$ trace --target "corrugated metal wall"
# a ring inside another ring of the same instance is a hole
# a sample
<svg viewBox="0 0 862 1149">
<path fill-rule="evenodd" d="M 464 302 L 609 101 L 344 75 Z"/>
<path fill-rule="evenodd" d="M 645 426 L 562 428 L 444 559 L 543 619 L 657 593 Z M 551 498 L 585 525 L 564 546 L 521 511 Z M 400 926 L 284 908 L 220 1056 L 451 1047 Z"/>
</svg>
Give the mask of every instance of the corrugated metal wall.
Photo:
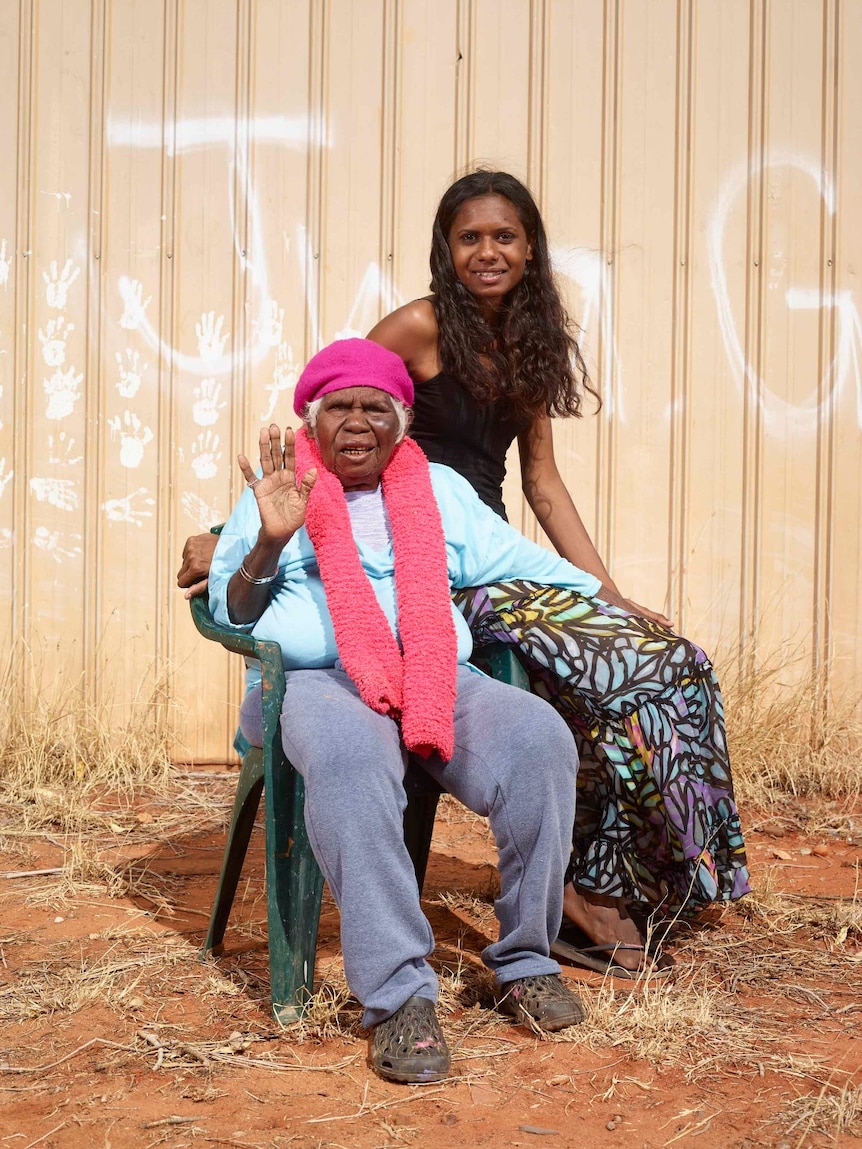
<svg viewBox="0 0 862 1149">
<path fill-rule="evenodd" d="M 503 167 L 528 180 L 543 205 L 558 269 L 606 404 L 600 415 L 556 425 L 560 466 L 621 588 L 643 603 L 666 606 L 684 629 L 711 649 L 786 658 L 788 679 L 828 666 L 842 684 L 858 674 L 862 346 L 858 277 L 862 255 L 862 2 L 845 0 L 163 0 L 3 0 L 0 9 L 0 615 L 5 649 L 19 636 L 48 655 L 48 672 L 81 673 L 93 697 L 129 698 L 147 674 L 169 665 L 182 714 L 179 756 L 222 757 L 228 750 L 240 688 L 237 667 L 197 639 L 173 581 L 184 537 L 226 517 L 239 488 L 235 454 L 254 445 L 258 423 L 287 416 L 295 371 L 319 345 L 345 333 L 364 333 L 385 310 L 427 291 L 430 227 L 436 203 L 453 176 L 477 161 Z M 514 520 L 533 532 L 513 474 L 506 489 Z"/>
</svg>

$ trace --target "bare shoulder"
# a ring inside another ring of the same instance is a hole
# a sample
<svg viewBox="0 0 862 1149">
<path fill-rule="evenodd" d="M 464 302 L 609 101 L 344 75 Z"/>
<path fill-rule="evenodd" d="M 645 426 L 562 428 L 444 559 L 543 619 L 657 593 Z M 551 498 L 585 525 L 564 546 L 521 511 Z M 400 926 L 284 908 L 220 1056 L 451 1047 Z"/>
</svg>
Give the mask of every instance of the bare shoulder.
<svg viewBox="0 0 862 1149">
<path fill-rule="evenodd" d="M 438 327 L 432 304 L 428 298 L 415 300 L 395 310 L 378 322 L 367 337 L 393 351 L 401 357 L 415 381 L 421 382 L 439 372 L 438 337 Z"/>
</svg>

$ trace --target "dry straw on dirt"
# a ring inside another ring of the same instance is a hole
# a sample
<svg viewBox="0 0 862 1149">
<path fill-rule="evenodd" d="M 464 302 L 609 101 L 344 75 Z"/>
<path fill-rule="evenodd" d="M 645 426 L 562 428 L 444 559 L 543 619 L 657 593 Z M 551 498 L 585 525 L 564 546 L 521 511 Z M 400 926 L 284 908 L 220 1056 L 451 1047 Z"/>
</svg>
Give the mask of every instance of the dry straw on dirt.
<svg viewBox="0 0 862 1149">
<path fill-rule="evenodd" d="M 753 674 L 726 674 L 723 683 L 728 736 L 735 791 L 739 805 L 747 809 L 769 810 L 787 805 L 787 797 L 839 800 L 847 807 L 862 796 L 862 699 L 847 685 L 844 694 L 827 697 L 817 678 L 802 679 L 795 687 L 781 686 L 786 668 L 766 667 Z"/>
<path fill-rule="evenodd" d="M 0 676 L 0 694 L 6 702 L 0 718 L 0 759 L 3 763 L 3 785 L 7 796 L 27 797 L 42 788 L 75 786 L 79 791 L 98 786 L 125 792 L 163 784 L 169 776 L 172 708 L 166 675 L 147 675 L 150 685 L 141 687 L 135 697 L 114 703 L 105 684 L 112 680 L 105 674 L 99 701 L 94 701 L 83 676 L 62 675 L 55 666 L 49 675 L 46 655 L 39 657 L 28 647 L 16 643 Z"/>
<path fill-rule="evenodd" d="M 165 682 L 158 683 L 123 709 L 90 705 L 79 681 L 43 698 L 31 658 L 8 664 L 1 686 L 10 703 L 0 723 L 0 844 L 25 860 L 28 843 L 44 839 L 62 848 L 62 861 L 14 885 L 22 904 L 64 911 L 106 899 L 124 899 L 136 906 L 128 928 L 91 934 L 87 946 L 73 942 L 38 945 L 38 956 L 21 964 L 14 985 L 0 990 L 0 1021 L 20 1025 L 72 1015 L 97 1005 L 135 1022 L 134 1037 L 113 1050 L 112 1057 L 146 1061 L 153 1069 L 196 1069 L 212 1076 L 255 1067 L 284 1073 L 300 1067 L 338 1074 L 365 1061 L 360 1006 L 349 994 L 339 959 L 318 962 L 317 990 L 302 1020 L 282 1033 L 269 1021 L 264 887 L 259 875 L 245 882 L 232 932 L 243 944 L 237 955 L 201 965 L 198 957 L 201 917 L 183 918 L 181 877 L 151 873 L 142 857 L 153 842 L 223 826 L 231 803 L 233 779 L 185 776 L 169 764 L 171 709 Z M 760 871 L 754 894 L 692 928 L 681 922 L 674 928 L 675 976 L 668 981 L 584 984 L 582 991 L 589 1011 L 586 1024 L 540 1042 L 573 1044 L 677 1071 L 688 1081 L 703 1082 L 733 1075 L 755 1081 L 773 1073 L 797 1093 L 773 1119 L 795 1146 L 818 1130 L 830 1136 L 858 1130 L 862 1121 L 861 1091 L 789 1035 L 791 1008 L 798 1006 L 808 1024 L 854 1025 L 857 998 L 839 995 L 862 974 L 862 880 L 853 896 L 806 896 L 784 893 Z M 783 694 L 769 676 L 725 688 L 734 777 L 746 824 L 765 821 L 844 832 L 858 814 L 862 785 L 862 721 L 852 703 L 825 705 L 810 684 Z M 465 888 L 430 896 L 428 910 L 464 924 L 464 935 L 439 949 L 441 1019 L 453 1052 L 453 1077 L 463 1082 L 494 1078 L 502 1059 L 524 1045 L 493 1007 L 491 984 L 471 935 L 493 936 L 496 884 L 489 868 Z M 159 1021 L 164 1001 L 191 992 L 203 1002 L 220 1037 L 204 1041 L 198 1031 Z M 484 849 L 488 843 L 487 824 L 444 796 L 439 819 L 444 830 L 455 826 Z M 329 1039 L 356 1044 L 356 1052 L 327 1066 L 309 1066 L 309 1053 Z M 145 923 L 156 916 L 175 933 L 151 931 Z M 226 1013 L 240 1029 L 221 1028 Z"/>
</svg>

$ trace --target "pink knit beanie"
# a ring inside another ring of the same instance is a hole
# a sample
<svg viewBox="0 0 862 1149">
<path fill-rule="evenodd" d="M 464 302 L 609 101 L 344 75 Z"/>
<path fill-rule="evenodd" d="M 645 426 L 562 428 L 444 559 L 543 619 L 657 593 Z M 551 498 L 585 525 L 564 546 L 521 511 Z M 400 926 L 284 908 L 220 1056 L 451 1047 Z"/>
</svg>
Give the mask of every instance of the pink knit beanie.
<svg viewBox="0 0 862 1149">
<path fill-rule="evenodd" d="M 296 414 L 301 416 L 306 404 L 335 391 L 362 386 L 372 387 L 387 393 L 411 407 L 414 397 L 414 385 L 401 358 L 393 352 L 370 340 L 358 338 L 337 340 L 313 356 L 301 374 L 295 388 L 294 407 Z"/>
</svg>

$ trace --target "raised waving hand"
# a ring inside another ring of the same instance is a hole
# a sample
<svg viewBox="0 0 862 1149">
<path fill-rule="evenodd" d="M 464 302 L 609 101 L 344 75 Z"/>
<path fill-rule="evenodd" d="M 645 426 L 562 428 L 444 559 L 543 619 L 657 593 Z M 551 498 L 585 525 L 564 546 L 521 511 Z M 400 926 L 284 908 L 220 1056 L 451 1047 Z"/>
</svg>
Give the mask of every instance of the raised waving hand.
<svg viewBox="0 0 862 1149">
<path fill-rule="evenodd" d="M 297 488 L 295 470 L 294 431 L 285 428 L 283 444 L 280 427 L 274 423 L 261 429 L 259 440 L 261 476 L 257 476 L 246 456 L 239 454 L 238 462 L 244 477 L 256 498 L 261 519 L 261 540 L 285 543 L 304 523 L 309 496 L 317 477 L 316 469 L 309 470 Z"/>
</svg>

